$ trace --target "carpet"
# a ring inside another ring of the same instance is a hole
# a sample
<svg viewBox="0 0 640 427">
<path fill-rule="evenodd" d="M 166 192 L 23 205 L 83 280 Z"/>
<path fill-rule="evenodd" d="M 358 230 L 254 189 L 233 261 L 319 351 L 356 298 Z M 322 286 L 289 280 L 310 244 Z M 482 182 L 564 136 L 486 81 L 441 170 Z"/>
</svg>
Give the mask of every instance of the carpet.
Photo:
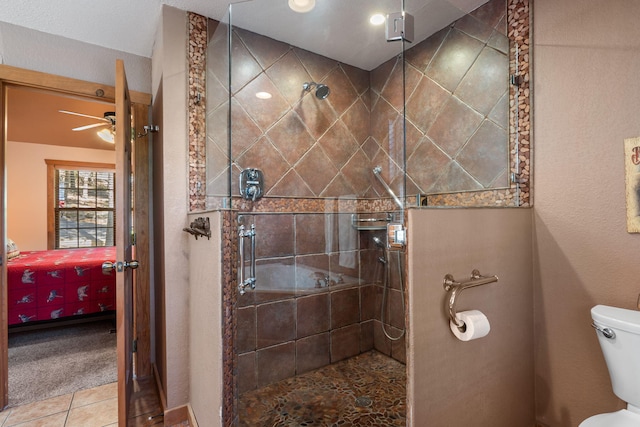
<svg viewBox="0 0 640 427">
<path fill-rule="evenodd" d="M 17 406 L 117 381 L 117 372 L 116 333 L 110 333 L 114 322 L 101 320 L 93 322 L 9 334 L 9 406 Z"/>
</svg>

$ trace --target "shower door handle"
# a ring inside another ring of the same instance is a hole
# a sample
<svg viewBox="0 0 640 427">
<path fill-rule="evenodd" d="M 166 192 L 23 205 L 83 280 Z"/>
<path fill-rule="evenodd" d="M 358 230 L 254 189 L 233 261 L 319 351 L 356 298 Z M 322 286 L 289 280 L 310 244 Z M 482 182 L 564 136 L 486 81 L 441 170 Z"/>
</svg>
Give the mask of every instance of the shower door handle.
<svg viewBox="0 0 640 427">
<path fill-rule="evenodd" d="M 240 295 L 245 295 L 247 286 L 255 290 L 256 282 L 256 238 L 255 225 L 252 223 L 250 230 L 245 232 L 245 227 L 243 225 L 239 227 L 239 244 L 238 248 L 239 252 L 239 262 L 240 266 L 238 287 Z M 245 251 L 244 244 L 245 238 L 250 238 L 250 277 L 245 278 Z"/>
</svg>

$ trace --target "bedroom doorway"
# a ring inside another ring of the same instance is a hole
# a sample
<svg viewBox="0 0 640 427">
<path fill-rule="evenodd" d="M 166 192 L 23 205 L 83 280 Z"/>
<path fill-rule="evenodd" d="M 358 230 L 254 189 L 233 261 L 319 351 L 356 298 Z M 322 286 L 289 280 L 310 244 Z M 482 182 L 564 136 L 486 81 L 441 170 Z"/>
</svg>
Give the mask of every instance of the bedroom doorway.
<svg viewBox="0 0 640 427">
<path fill-rule="evenodd" d="M 140 262 L 140 267 L 135 272 L 136 292 L 130 305 L 133 309 L 134 336 L 137 342 L 137 351 L 135 355 L 136 376 L 140 377 L 151 376 L 150 351 L 150 328 L 149 317 L 150 311 L 149 276 L 150 269 L 149 246 L 149 213 L 148 200 L 149 172 L 148 167 L 149 149 L 147 136 L 136 138 L 132 149 L 136 160 L 133 166 L 134 186 L 133 215 L 136 226 L 136 257 Z M 97 104 L 99 109 L 110 111 L 107 107 L 113 104 L 116 90 L 112 87 L 0 65 L 0 114 L 4 119 L 0 124 L 3 148 L 0 160 L 4 173 L 6 169 L 7 127 L 7 113 L 11 106 L 7 101 L 9 92 L 16 89 L 53 94 L 75 100 Z M 8 386 L 8 298 L 6 269 L 4 267 L 0 284 L 0 409 L 7 406 L 11 391 Z M 134 120 L 132 131 L 137 135 L 144 133 L 143 126 L 148 125 L 148 110 L 150 102 L 150 95 L 132 92 L 131 97 Z M 6 217 L 0 219 L 0 235 L 4 241 L 8 232 Z M 38 120 L 32 120 L 30 127 L 41 126 L 53 133 L 53 127 L 46 127 Z M 6 200 L 6 181 L 0 185 L 2 200 Z M 86 115 L 97 116 L 98 112 Z M 118 215 L 126 216 L 121 211 Z M 3 212 L 8 208 L 4 205 Z"/>
</svg>

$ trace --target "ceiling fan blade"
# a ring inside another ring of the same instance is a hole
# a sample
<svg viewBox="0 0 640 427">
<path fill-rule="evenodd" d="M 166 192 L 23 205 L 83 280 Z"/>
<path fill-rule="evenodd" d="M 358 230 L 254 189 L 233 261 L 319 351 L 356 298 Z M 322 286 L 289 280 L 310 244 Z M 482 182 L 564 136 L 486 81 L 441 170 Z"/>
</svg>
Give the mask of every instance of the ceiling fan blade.
<svg viewBox="0 0 640 427">
<path fill-rule="evenodd" d="M 109 123 L 97 123 L 95 124 L 87 125 L 79 127 L 74 128 L 71 130 L 76 131 L 80 131 L 98 127 L 108 126 L 111 124 Z"/>
<path fill-rule="evenodd" d="M 108 123 L 112 123 L 107 119 L 103 117 L 92 116 L 74 112 L 63 110 L 59 110 L 60 113 L 68 114 L 73 115 L 99 120 L 104 121 Z"/>
</svg>

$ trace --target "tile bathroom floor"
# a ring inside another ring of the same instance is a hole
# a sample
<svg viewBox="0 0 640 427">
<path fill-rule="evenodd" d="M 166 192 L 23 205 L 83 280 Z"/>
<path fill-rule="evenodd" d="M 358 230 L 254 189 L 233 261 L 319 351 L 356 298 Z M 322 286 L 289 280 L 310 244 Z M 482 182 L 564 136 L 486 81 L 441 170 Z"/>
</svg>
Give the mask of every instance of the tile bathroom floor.
<svg viewBox="0 0 640 427">
<path fill-rule="evenodd" d="M 117 427 L 117 383 L 111 383 L 105 385 L 11 408 L 0 412 L 0 427 L 6 427 L 100 427 Z M 132 416 L 129 425 L 136 426 L 163 426 L 163 420 L 162 411 L 153 379 L 134 380 L 130 411 Z M 155 416 L 151 421 L 149 416 Z M 183 423 L 179 426 L 189 426 Z"/>
<path fill-rule="evenodd" d="M 406 426 L 406 380 L 405 365 L 375 351 L 372 351 L 337 363 L 242 394 L 238 401 L 239 426 L 272 426 L 276 427 L 301 426 Z"/>
</svg>

